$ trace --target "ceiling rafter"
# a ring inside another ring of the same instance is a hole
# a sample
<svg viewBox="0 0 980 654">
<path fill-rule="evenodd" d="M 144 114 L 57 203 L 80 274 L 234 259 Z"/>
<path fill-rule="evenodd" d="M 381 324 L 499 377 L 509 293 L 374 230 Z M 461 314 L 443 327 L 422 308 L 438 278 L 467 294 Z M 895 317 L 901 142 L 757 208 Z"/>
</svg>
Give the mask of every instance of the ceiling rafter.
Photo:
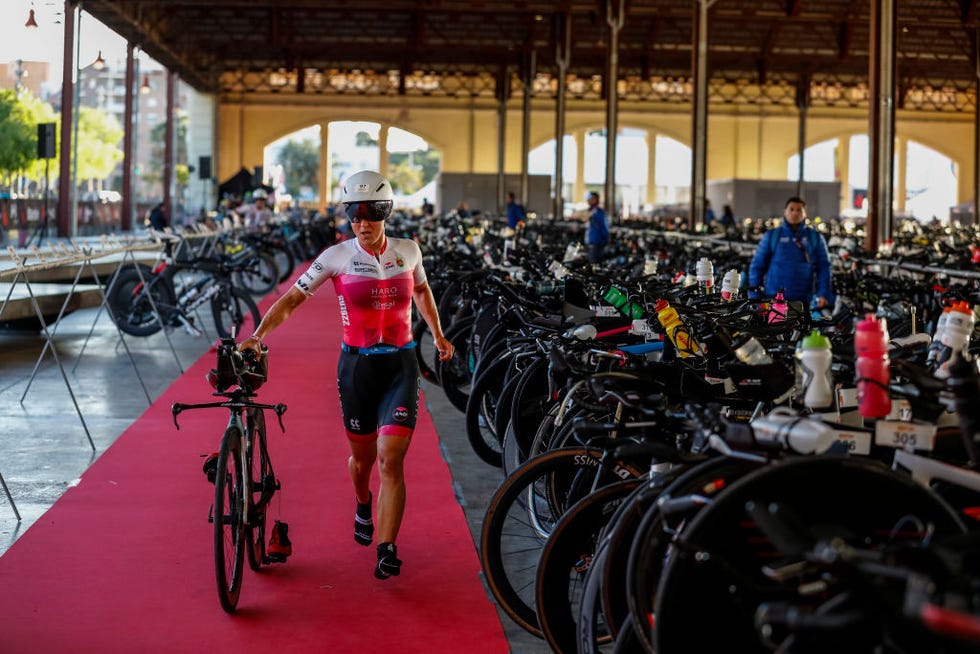
<svg viewBox="0 0 980 654">
<path fill-rule="evenodd" d="M 220 77 L 235 70 L 322 69 L 348 70 L 366 59 L 378 62 L 379 69 L 409 72 L 421 66 L 446 71 L 482 66 L 491 71 L 501 64 L 517 67 L 529 49 L 536 52 L 539 67 L 548 71 L 556 65 L 551 18 L 557 14 L 570 16 L 569 73 L 583 76 L 602 75 L 608 36 L 603 19 L 607 0 L 336 0 L 326 3 L 320 0 L 85 0 L 84 9 L 202 91 L 218 91 Z M 867 77 L 868 0 L 726 0 L 712 4 L 708 68 L 716 79 L 797 79 L 804 68 L 814 76 L 843 74 Z M 978 0 L 901 0 L 898 23 L 907 29 L 898 36 L 898 60 L 927 79 L 975 80 Z M 689 74 L 693 3 L 674 0 L 628 0 L 619 37 L 621 74 L 649 76 Z"/>
</svg>

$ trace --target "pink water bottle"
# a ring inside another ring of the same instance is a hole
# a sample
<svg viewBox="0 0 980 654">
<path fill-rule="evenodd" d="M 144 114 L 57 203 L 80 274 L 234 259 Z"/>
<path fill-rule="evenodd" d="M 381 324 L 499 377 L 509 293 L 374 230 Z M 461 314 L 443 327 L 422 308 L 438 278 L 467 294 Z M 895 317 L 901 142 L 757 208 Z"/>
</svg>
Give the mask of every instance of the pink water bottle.
<svg viewBox="0 0 980 654">
<path fill-rule="evenodd" d="M 788 312 L 788 305 L 785 300 L 782 292 L 778 292 L 771 303 L 767 318 L 767 322 L 770 324 L 782 322 L 784 321 Z"/>
<path fill-rule="evenodd" d="M 888 390 L 890 378 L 890 363 L 888 353 L 888 344 L 889 338 L 885 319 L 875 319 L 872 314 L 867 314 L 865 319 L 857 325 L 855 335 L 856 370 L 859 411 L 864 418 L 883 418 L 891 412 L 891 402 Z"/>
</svg>

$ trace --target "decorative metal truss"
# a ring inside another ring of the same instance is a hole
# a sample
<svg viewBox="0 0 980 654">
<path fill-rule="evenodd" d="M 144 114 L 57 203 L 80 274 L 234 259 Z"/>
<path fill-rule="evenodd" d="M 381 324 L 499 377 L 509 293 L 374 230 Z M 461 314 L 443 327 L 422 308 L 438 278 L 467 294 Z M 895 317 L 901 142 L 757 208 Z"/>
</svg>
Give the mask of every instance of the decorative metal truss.
<svg viewBox="0 0 980 654">
<path fill-rule="evenodd" d="M 605 0 L 174 0 L 85 0 L 85 9 L 200 90 L 234 100 L 250 96 L 279 97 L 285 104 L 297 96 L 352 95 L 498 99 L 500 91 L 519 96 L 529 82 L 533 98 L 553 99 L 557 90 L 555 32 L 567 16 L 572 29 L 567 85 L 568 100 L 602 100 L 606 92 L 604 77 L 609 37 Z M 709 13 L 709 98 L 712 103 L 844 107 L 867 107 L 870 0 L 714 0 Z M 956 112 L 977 110 L 979 0 L 897 0 L 896 69 L 898 108 Z M 691 103 L 692 21 L 699 0 L 628 0 L 619 39 L 617 93 L 623 102 Z"/>
</svg>

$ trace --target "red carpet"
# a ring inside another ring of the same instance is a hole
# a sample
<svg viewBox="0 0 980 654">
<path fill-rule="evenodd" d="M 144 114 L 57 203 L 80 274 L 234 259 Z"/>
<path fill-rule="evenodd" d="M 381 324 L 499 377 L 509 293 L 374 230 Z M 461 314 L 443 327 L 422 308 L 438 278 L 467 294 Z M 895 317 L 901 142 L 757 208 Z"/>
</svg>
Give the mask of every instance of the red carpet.
<svg viewBox="0 0 980 654">
<path fill-rule="evenodd" d="M 424 406 L 406 464 L 408 505 L 398 543 L 404 565 L 402 575 L 382 582 L 373 578 L 374 549 L 355 545 L 352 536 L 353 495 L 347 471 L 348 450 L 341 424 L 336 387 L 336 364 L 340 333 L 339 315 L 332 289 L 323 288 L 270 337 L 270 381 L 259 391 L 262 402 L 287 402 L 286 433 L 280 433 L 274 414 L 267 413 L 271 456 L 282 483 L 281 514 L 289 525 L 294 554 L 285 565 L 275 565 L 258 574 L 246 569 L 238 613 L 231 617 L 221 610 L 216 595 L 208 508 L 214 491 L 201 472 L 202 456 L 215 450 L 228 416 L 220 410 L 195 411 L 180 415 L 181 431 L 175 431 L 169 411 L 170 403 L 211 401 L 204 375 L 213 364 L 213 352 L 204 356 L 139 418 L 63 497 L 0 558 L 0 652 L 258 652 L 262 654 L 289 652 L 505 652 L 509 650 L 497 614 L 481 586 L 479 561 L 461 508 L 455 500 L 448 468 L 439 455 L 436 433 Z"/>
</svg>

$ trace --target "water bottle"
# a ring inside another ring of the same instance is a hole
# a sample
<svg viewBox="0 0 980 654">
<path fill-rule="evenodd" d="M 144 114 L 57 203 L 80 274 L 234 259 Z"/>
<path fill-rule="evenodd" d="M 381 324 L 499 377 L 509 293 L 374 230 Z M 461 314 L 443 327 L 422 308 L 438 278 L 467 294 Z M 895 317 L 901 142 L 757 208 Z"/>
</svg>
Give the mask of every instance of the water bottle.
<svg viewBox="0 0 980 654">
<path fill-rule="evenodd" d="M 872 314 L 867 314 L 865 319 L 857 325 L 855 333 L 856 373 L 859 411 L 862 416 L 868 418 L 883 418 L 891 412 L 891 402 L 888 389 L 890 378 L 890 363 L 888 353 L 888 338 L 887 325 L 884 319 L 875 319 Z"/>
<path fill-rule="evenodd" d="M 832 354 L 830 341 L 817 330 L 813 330 L 810 335 L 801 340 L 800 361 L 802 372 L 802 384 L 805 389 L 803 400 L 805 406 L 812 409 L 825 409 L 831 406 L 834 398 L 833 387 L 833 382 L 830 370 L 832 361 Z"/>
<path fill-rule="evenodd" d="M 714 267 L 712 261 L 706 257 L 702 257 L 697 261 L 696 268 L 696 277 L 699 290 L 702 294 L 708 294 L 713 291 L 714 281 Z"/>
<path fill-rule="evenodd" d="M 927 351 L 926 363 L 931 366 L 935 364 L 937 358 L 943 346 L 942 341 L 942 337 L 949 314 L 951 310 L 950 306 L 945 307 L 937 320 L 936 327 L 930 344 Z"/>
<path fill-rule="evenodd" d="M 771 364 L 773 361 L 765 348 L 754 336 L 751 336 L 739 345 L 735 347 L 734 352 L 736 356 L 741 362 L 751 365 L 758 365 Z"/>
<path fill-rule="evenodd" d="M 643 272 L 644 276 L 648 276 L 657 274 L 658 268 L 658 263 L 657 259 L 648 255 L 644 260 L 644 267 Z"/>
<path fill-rule="evenodd" d="M 784 409 L 778 409 L 769 414 L 755 419 L 750 422 L 755 440 L 760 443 L 778 444 L 784 448 L 800 454 L 819 454 L 827 451 L 836 441 L 836 431 L 830 426 L 818 419 L 800 416 Z"/>
<path fill-rule="evenodd" d="M 788 305 L 785 300 L 782 292 L 778 292 L 770 305 L 770 310 L 767 317 L 767 322 L 771 324 L 783 322 L 788 312 Z"/>
<path fill-rule="evenodd" d="M 604 295 L 604 300 L 610 304 L 618 310 L 620 310 L 626 306 L 628 302 L 627 296 L 617 288 L 613 286 L 611 286 Z"/>
<path fill-rule="evenodd" d="M 687 275 L 684 271 L 679 271 L 672 277 L 672 283 L 676 285 L 683 285 L 686 283 L 686 279 Z"/>
<path fill-rule="evenodd" d="M 724 300 L 729 301 L 737 298 L 740 285 L 740 274 L 738 270 L 734 269 L 730 269 L 723 277 L 721 288 L 721 295 Z"/>
<path fill-rule="evenodd" d="M 677 312 L 666 300 L 660 299 L 655 305 L 654 309 L 660 322 L 680 357 L 688 357 L 699 353 L 698 347 L 691 336 L 689 331 Z"/>
<path fill-rule="evenodd" d="M 943 346 L 936 358 L 937 367 L 935 373 L 938 378 L 944 379 L 948 377 L 950 364 L 961 356 L 968 345 L 974 329 L 975 318 L 972 309 L 967 302 L 960 301 L 953 303 L 948 314 L 945 326 L 940 339 Z"/>
<path fill-rule="evenodd" d="M 561 262 L 554 259 L 549 266 L 548 269 L 554 276 L 556 280 L 561 280 L 570 275 L 571 271 Z"/>
</svg>

